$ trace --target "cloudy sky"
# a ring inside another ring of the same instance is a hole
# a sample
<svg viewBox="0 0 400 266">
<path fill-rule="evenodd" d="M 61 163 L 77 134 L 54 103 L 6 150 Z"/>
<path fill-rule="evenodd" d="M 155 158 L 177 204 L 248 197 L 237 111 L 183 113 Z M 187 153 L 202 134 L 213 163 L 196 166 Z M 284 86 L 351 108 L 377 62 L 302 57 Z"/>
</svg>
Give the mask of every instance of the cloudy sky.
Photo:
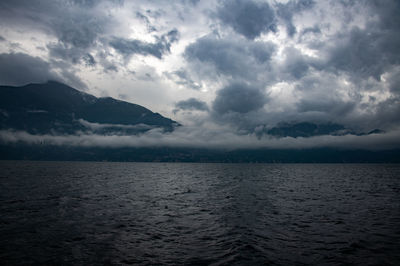
<svg viewBox="0 0 400 266">
<path fill-rule="evenodd" d="M 358 132 L 366 132 L 378 128 L 387 132 L 386 136 L 370 136 L 389 146 L 398 142 L 400 119 L 400 3 L 396 0 L 281 0 L 178 0 L 174 1 L 152 0 L 143 1 L 111 0 L 2 0 L 0 4 L 0 83 L 5 86 L 57 80 L 96 96 L 108 96 L 142 105 L 184 124 L 177 139 L 192 142 L 189 136 L 211 140 L 215 135 L 215 142 L 226 141 L 233 143 L 247 143 L 250 147 L 259 145 L 260 138 L 253 138 L 256 134 L 284 122 L 337 123 Z M 342 140 L 318 138 L 317 143 L 358 143 L 348 136 Z M 372 143 L 369 138 L 362 143 Z M 285 139 L 285 145 L 293 140 Z"/>
</svg>

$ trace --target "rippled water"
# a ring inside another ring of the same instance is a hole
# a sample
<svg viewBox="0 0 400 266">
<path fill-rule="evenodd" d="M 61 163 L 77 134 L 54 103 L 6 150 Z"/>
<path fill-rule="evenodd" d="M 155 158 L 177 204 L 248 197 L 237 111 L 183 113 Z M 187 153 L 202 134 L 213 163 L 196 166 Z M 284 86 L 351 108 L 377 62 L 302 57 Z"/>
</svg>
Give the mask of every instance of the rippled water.
<svg viewBox="0 0 400 266">
<path fill-rule="evenodd" d="M 131 163 L 35 162 L 3 162 L 0 166 L 0 264 L 8 265 L 33 264 L 116 265 L 127 264 L 150 265 L 348 265 L 400 265 L 400 165 L 384 165 L 240 164 Z"/>
</svg>

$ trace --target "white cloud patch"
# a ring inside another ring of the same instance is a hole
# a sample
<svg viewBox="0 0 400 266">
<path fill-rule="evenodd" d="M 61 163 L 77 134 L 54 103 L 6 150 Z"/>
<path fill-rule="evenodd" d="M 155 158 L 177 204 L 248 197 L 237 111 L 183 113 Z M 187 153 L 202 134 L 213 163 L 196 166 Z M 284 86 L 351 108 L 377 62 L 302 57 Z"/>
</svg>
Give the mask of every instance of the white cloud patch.
<svg viewBox="0 0 400 266">
<path fill-rule="evenodd" d="M 78 119 L 78 122 L 87 128 L 94 130 L 109 129 L 109 128 L 126 129 L 146 130 L 149 130 L 155 128 L 154 126 L 149 125 L 140 123 L 140 124 L 131 125 L 117 124 L 98 123 L 94 123 L 87 121 L 83 119 Z"/>
</svg>

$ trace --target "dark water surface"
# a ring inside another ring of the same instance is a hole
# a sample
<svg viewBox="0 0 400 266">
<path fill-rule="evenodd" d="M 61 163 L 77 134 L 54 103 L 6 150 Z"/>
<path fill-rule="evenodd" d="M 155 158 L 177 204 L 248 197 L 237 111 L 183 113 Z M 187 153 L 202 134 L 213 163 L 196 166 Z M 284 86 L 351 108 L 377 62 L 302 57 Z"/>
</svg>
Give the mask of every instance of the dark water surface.
<svg viewBox="0 0 400 266">
<path fill-rule="evenodd" d="M 137 264 L 142 265 L 400 265 L 400 165 L 383 165 L 243 164 L 118 163 L 56 162 L 20 162 L 0 161 L 0 264 L 5 265 L 109 265 Z"/>
</svg>

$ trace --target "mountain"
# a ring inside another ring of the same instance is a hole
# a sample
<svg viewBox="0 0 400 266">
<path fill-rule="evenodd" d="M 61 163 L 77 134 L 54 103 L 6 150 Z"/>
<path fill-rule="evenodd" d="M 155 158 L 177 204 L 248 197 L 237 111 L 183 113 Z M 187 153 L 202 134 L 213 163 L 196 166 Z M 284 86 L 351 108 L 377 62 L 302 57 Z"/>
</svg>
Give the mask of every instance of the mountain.
<svg viewBox="0 0 400 266">
<path fill-rule="evenodd" d="M 92 95 L 79 91 L 64 84 L 52 81 L 42 84 L 30 84 L 20 87 L 0 86 L 0 129 L 8 129 L 23 130 L 33 134 L 38 134 L 57 133 L 68 134 L 75 133 L 79 131 L 86 132 L 93 132 L 105 134 L 109 133 L 130 134 L 135 134 L 143 132 L 153 128 L 160 128 L 165 131 L 171 131 L 179 124 L 172 120 L 153 112 L 142 106 L 114 99 L 110 97 L 102 98 L 98 98 Z"/>
<path fill-rule="evenodd" d="M 322 123 L 320 124 L 308 122 L 302 122 L 298 123 L 282 123 L 268 130 L 266 134 L 278 137 L 295 137 L 293 138 L 302 137 L 308 137 L 326 135 L 333 135 L 337 136 L 342 135 L 355 135 L 362 136 L 360 135 L 378 134 L 385 133 L 383 130 L 377 129 L 372 130 L 367 133 L 361 132 L 356 132 L 343 126 L 343 125 L 331 123 Z"/>
</svg>

